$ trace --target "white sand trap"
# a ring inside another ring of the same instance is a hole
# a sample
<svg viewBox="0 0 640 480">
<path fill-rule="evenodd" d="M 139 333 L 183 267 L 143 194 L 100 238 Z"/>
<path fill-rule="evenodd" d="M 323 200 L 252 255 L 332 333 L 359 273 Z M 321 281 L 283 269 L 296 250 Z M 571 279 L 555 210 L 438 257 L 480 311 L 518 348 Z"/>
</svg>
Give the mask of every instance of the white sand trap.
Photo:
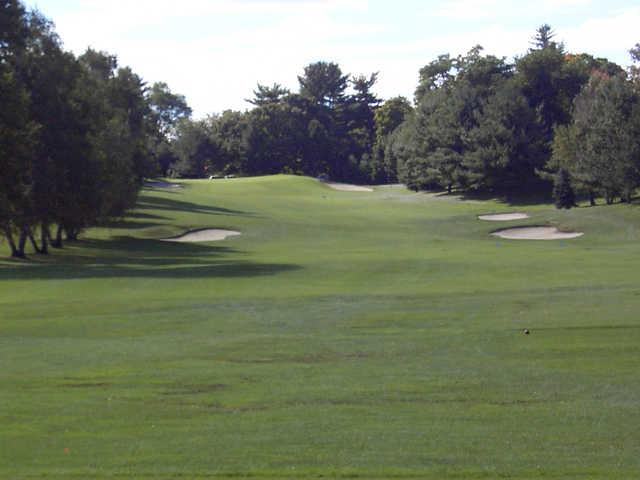
<svg viewBox="0 0 640 480">
<path fill-rule="evenodd" d="M 223 240 L 229 237 L 241 235 L 241 232 L 221 229 L 203 229 L 201 230 L 191 231 L 179 236 L 170 238 L 162 239 L 163 241 L 182 242 L 199 242 L 218 241 Z"/>
<path fill-rule="evenodd" d="M 546 240 L 567 239 L 576 238 L 582 236 L 583 232 L 561 232 L 555 227 L 538 227 L 519 227 L 506 229 L 493 232 L 491 235 L 506 239 L 525 240 Z"/>
<path fill-rule="evenodd" d="M 328 186 L 333 189 L 341 191 L 360 192 L 373 192 L 373 189 L 369 187 L 349 184 L 333 182 L 323 182 Z"/>
<path fill-rule="evenodd" d="M 182 185 L 174 183 L 165 182 L 157 181 L 149 181 L 151 182 L 146 182 L 145 181 L 144 186 L 148 187 L 159 188 L 182 188 Z"/>
<path fill-rule="evenodd" d="M 514 213 L 495 214 L 491 214 L 483 215 L 478 216 L 478 219 L 482 220 L 491 221 L 508 221 L 513 220 L 524 219 L 529 218 L 529 215 L 525 213 L 514 212 Z"/>
</svg>

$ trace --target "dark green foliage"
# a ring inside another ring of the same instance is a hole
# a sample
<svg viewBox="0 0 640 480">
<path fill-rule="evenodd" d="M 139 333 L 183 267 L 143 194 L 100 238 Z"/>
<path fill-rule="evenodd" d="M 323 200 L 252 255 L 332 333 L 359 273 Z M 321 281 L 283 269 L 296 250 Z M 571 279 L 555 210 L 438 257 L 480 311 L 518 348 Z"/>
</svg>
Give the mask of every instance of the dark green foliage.
<svg viewBox="0 0 640 480">
<path fill-rule="evenodd" d="M 247 161 L 245 170 L 246 174 L 273 173 L 279 173 L 285 171 L 291 172 L 302 172 L 302 151 L 306 144 L 305 140 L 306 132 L 305 127 L 307 123 L 304 110 L 297 107 L 287 100 L 263 104 L 249 113 L 249 130 L 247 140 Z"/>
<path fill-rule="evenodd" d="M 207 176 L 223 175 L 247 171 L 247 150 L 249 139 L 251 135 L 248 116 L 240 112 L 226 111 L 219 115 L 212 115 L 203 120 L 194 120 L 187 118 L 180 119 L 175 126 L 175 134 L 166 144 L 167 151 L 162 156 L 172 162 L 167 165 L 167 173 L 173 176 L 196 178 L 201 178 Z"/>
<path fill-rule="evenodd" d="M 374 183 L 388 183 L 397 181 L 397 158 L 393 151 L 393 146 L 396 137 L 395 132 L 412 113 L 413 109 L 407 99 L 403 97 L 396 97 L 386 101 L 374 111 L 375 137 L 375 141 L 373 148 L 370 169 L 370 177 Z"/>
<path fill-rule="evenodd" d="M 181 122 L 170 150 L 175 158 L 171 168 L 173 173 L 180 176 L 203 176 L 222 173 L 269 174 L 282 172 L 311 175 L 327 174 L 334 179 L 367 181 L 371 179 L 373 146 L 376 139 L 374 113 L 380 100 L 371 92 L 378 75 L 350 77 L 343 74 L 337 63 L 317 62 L 307 66 L 299 79 L 300 93 L 292 93 L 278 84 L 270 86 L 258 85 L 250 102 L 256 107 L 246 113 L 226 112 L 219 116 L 214 115 L 204 122 Z"/>
<path fill-rule="evenodd" d="M 413 110 L 412 106 L 406 98 L 402 97 L 395 97 L 388 100 L 375 110 L 374 114 L 375 126 L 376 140 L 380 140 L 384 137 L 390 134 L 403 123 L 403 122 Z"/>
<path fill-rule="evenodd" d="M 176 125 L 176 137 L 171 144 L 171 151 L 177 160 L 172 166 L 173 173 L 177 176 L 189 178 L 200 178 L 204 176 L 208 173 L 208 166 L 215 162 L 218 152 L 217 146 L 210 136 L 208 125 L 206 121 L 192 121 L 188 119 L 184 119 Z"/>
<path fill-rule="evenodd" d="M 453 79 L 453 75 L 452 71 L 456 63 L 456 59 L 451 58 L 449 54 L 441 55 L 435 60 L 431 62 L 420 70 L 420 77 L 419 84 L 416 90 L 415 95 L 416 103 L 419 103 L 424 95 L 428 92 L 441 88 L 447 84 Z"/>
<path fill-rule="evenodd" d="M 276 83 L 271 86 L 265 86 L 258 83 L 256 91 L 254 89 L 254 98 L 247 101 L 250 103 L 257 106 L 266 105 L 272 103 L 278 103 L 290 94 L 289 90 Z"/>
<path fill-rule="evenodd" d="M 630 68 L 630 75 L 632 79 L 635 83 L 637 87 L 640 87 L 640 43 L 637 43 L 633 48 L 629 50 L 630 55 L 634 64 Z"/>
<path fill-rule="evenodd" d="M 0 116 L 0 167 L 3 174 L 0 180 L 0 227 L 10 246 L 13 256 L 23 257 L 28 239 L 38 253 L 47 253 L 49 245 L 62 246 L 62 234 L 66 231 L 68 238 L 74 239 L 82 229 L 122 214 L 134 204 L 143 179 L 152 171 L 148 146 L 153 127 L 143 81 L 128 68 L 116 70 L 117 63 L 114 57 L 99 52 L 89 51 L 79 59 L 64 51 L 51 23 L 37 11 L 25 11 L 19 3 L 6 1 L 0 4 L 0 24 L 3 28 L 0 37 L 0 97 L 3 107 Z"/>
<path fill-rule="evenodd" d="M 163 82 L 155 82 L 146 94 L 151 111 L 152 122 L 155 123 L 154 128 L 156 135 L 150 138 L 151 146 L 154 155 L 157 168 L 161 175 L 166 176 L 171 165 L 177 161 L 176 157 L 172 154 L 171 150 L 170 141 L 175 138 L 177 125 L 180 120 L 191 116 L 192 110 L 188 105 L 184 96 L 172 92 L 167 84 Z"/>
<path fill-rule="evenodd" d="M 207 168 L 208 172 L 212 174 L 218 173 L 223 174 L 233 174 L 242 172 L 246 166 L 247 149 L 249 132 L 249 124 L 247 116 L 240 112 L 236 111 L 226 110 L 220 115 L 215 115 L 208 118 L 208 122 L 211 127 L 211 134 L 218 148 L 218 155 L 214 160 Z"/>
<path fill-rule="evenodd" d="M 410 145 L 400 153 L 399 178 L 412 188 L 436 185 L 451 191 L 455 188 L 492 190 L 523 189 L 535 176 L 535 170 L 543 165 L 539 163 L 536 149 L 537 141 L 536 117 L 520 90 L 514 78 L 513 68 L 502 59 L 490 56 L 481 56 L 481 47 L 475 47 L 467 55 L 452 59 L 444 55 L 421 71 L 421 84 L 425 87 L 419 91 L 414 118 L 406 131 Z"/>
<path fill-rule="evenodd" d="M 305 68 L 303 76 L 298 76 L 298 80 L 300 84 L 300 94 L 318 105 L 323 105 L 329 107 L 335 106 L 343 100 L 346 89 L 348 85 L 348 75 L 344 75 L 338 65 L 334 63 L 321 61 L 310 64 Z"/>
<path fill-rule="evenodd" d="M 575 195 L 573 190 L 568 172 L 564 169 L 560 169 L 556 175 L 554 182 L 553 197 L 557 209 L 569 209 L 575 206 Z"/>
<path fill-rule="evenodd" d="M 534 36 L 533 43 L 535 49 L 556 48 L 558 47 L 557 43 L 552 40 L 555 36 L 555 32 L 553 32 L 551 26 L 547 24 L 542 24 L 536 31 L 536 35 Z"/>
<path fill-rule="evenodd" d="M 582 191 L 587 191 L 592 199 L 595 194 L 601 194 L 607 203 L 612 203 L 617 197 L 629 202 L 633 193 L 640 183 L 640 98 L 630 83 L 621 75 L 610 77 L 605 74 L 598 73 L 593 75 L 588 84 L 575 100 L 575 109 L 572 123 L 565 128 L 557 129 L 553 146 L 555 151 L 549 169 L 566 169 Z"/>
<path fill-rule="evenodd" d="M 165 138 L 170 136 L 174 133 L 173 130 L 180 119 L 190 117 L 192 111 L 183 95 L 173 93 L 165 82 L 155 82 L 147 94 L 150 107 L 157 123 L 159 133 Z"/>
<path fill-rule="evenodd" d="M 372 92 L 378 75 L 349 77 L 333 62 L 316 62 L 308 65 L 299 77 L 300 93 L 293 93 L 277 84 L 270 86 L 258 85 L 250 102 L 256 108 L 235 118 L 235 126 L 222 136 L 217 133 L 216 121 L 207 126 L 208 133 L 200 136 L 202 145 L 199 155 L 193 154 L 175 162 L 174 173 L 190 176 L 233 171 L 252 175 L 283 172 L 312 175 L 325 174 L 337 180 L 368 182 L 404 182 L 412 189 L 433 188 L 511 192 L 551 192 L 550 181 L 557 170 L 550 159 L 554 132 L 572 120 L 573 101 L 594 71 L 616 76 L 623 71 L 617 64 L 590 55 L 565 53 L 563 45 L 555 42 L 552 28 L 544 24 L 538 29 L 531 49 L 512 65 L 504 59 L 482 55 L 482 48 L 478 45 L 462 56 L 442 55 L 421 69 L 414 109 L 404 98 L 392 99 L 383 105 Z M 588 179 L 569 170 L 578 190 L 588 189 Z M 223 153 L 222 142 L 235 145 Z M 218 147 L 206 146 L 207 141 Z"/>
<path fill-rule="evenodd" d="M 607 60 L 586 54 L 573 55 L 565 53 L 563 45 L 555 42 L 552 28 L 544 24 L 537 31 L 531 50 L 512 65 L 494 57 L 481 55 L 481 47 L 475 47 L 464 56 L 453 58 L 443 54 L 422 69 L 416 96 L 415 118 L 402 127 L 402 140 L 392 149 L 398 157 L 398 177 L 412 188 L 438 187 L 447 189 L 480 190 L 517 192 L 547 190 L 546 179 L 550 179 L 557 170 L 551 158 L 553 134 L 572 121 L 574 99 L 585 86 L 593 72 L 618 77 L 623 71 L 619 66 Z M 589 174 L 568 169 L 580 190 L 589 190 Z M 627 185 L 624 189 L 628 193 L 634 173 L 626 169 Z"/>
</svg>

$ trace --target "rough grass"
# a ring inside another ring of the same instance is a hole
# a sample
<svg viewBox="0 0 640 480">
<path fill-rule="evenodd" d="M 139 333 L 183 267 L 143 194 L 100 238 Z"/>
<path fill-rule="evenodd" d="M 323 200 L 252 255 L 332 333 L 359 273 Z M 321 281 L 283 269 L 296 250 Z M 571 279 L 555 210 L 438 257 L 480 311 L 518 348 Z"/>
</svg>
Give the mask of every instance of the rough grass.
<svg viewBox="0 0 640 480">
<path fill-rule="evenodd" d="M 551 242 L 498 240 L 488 235 L 497 225 L 476 220 L 478 214 L 514 210 L 501 202 L 411 193 L 395 186 L 370 193 L 338 192 L 308 178 L 280 177 L 188 182 L 179 190 L 145 189 L 136 210 L 121 222 L 88 232 L 82 241 L 46 259 L 34 257 L 29 263 L 2 260 L 0 271 L 0 477 L 11 478 L 563 478 L 638 478 L 640 474 L 640 287 L 638 283 L 640 210 L 624 205 L 556 211 L 551 205 L 518 206 L 532 217 L 503 225 L 551 224 L 586 233 L 579 239 Z M 172 244 L 156 240 L 205 226 L 243 231 L 243 236 L 207 244 Z"/>
</svg>

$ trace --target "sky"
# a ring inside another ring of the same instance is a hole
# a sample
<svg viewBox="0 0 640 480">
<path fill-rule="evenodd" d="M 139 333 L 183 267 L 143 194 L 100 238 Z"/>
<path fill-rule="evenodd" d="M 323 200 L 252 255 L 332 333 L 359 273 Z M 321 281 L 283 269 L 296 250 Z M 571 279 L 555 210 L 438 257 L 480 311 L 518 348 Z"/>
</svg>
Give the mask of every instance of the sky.
<svg viewBox="0 0 640 480">
<path fill-rule="evenodd" d="M 551 25 L 558 41 L 563 42 L 567 51 L 609 58 L 623 66 L 631 64 L 628 50 L 640 41 L 640 0 L 538 0 L 534 1 L 484 0 L 180 0 L 27 0 L 25 4 L 40 11 L 53 21 L 66 49 L 80 54 L 90 47 L 117 55 L 121 66 L 129 66 L 149 84 L 158 81 L 166 82 L 173 92 L 184 94 L 196 118 L 230 109 L 245 110 L 252 106 L 244 100 L 252 97 L 257 83 L 268 85 L 278 83 L 294 91 L 298 89 L 297 78 L 308 64 L 320 60 L 338 63 L 344 73 L 356 75 L 380 72 L 374 91 L 382 100 L 400 95 L 413 99 L 420 68 L 443 53 L 462 54 L 479 43 L 486 53 L 511 59 L 526 53 L 536 29 L 544 23 Z"/>
</svg>

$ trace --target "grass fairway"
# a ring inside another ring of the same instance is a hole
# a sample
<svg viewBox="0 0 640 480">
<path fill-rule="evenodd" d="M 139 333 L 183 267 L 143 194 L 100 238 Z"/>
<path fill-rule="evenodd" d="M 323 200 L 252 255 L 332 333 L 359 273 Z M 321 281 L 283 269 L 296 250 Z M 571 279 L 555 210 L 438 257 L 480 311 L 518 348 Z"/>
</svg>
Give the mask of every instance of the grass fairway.
<svg viewBox="0 0 640 480">
<path fill-rule="evenodd" d="M 385 187 L 370 193 L 337 192 L 309 178 L 278 176 L 220 181 L 185 181 L 183 189 L 144 189 L 135 213 L 110 228 L 90 230 L 78 244 L 32 262 L 0 262 L 0 478 L 446 478 L 585 479 L 640 478 L 640 209 L 624 205 L 556 211 L 551 205 L 517 205 L 532 218 L 498 224 L 476 220 L 477 214 L 515 210 L 495 201 L 465 201 Z M 504 226 L 548 224 L 585 232 L 584 237 L 565 241 L 519 241 L 495 239 L 488 233 Z M 207 226 L 239 230 L 243 236 L 206 244 L 178 244 L 156 240 Z"/>
</svg>

